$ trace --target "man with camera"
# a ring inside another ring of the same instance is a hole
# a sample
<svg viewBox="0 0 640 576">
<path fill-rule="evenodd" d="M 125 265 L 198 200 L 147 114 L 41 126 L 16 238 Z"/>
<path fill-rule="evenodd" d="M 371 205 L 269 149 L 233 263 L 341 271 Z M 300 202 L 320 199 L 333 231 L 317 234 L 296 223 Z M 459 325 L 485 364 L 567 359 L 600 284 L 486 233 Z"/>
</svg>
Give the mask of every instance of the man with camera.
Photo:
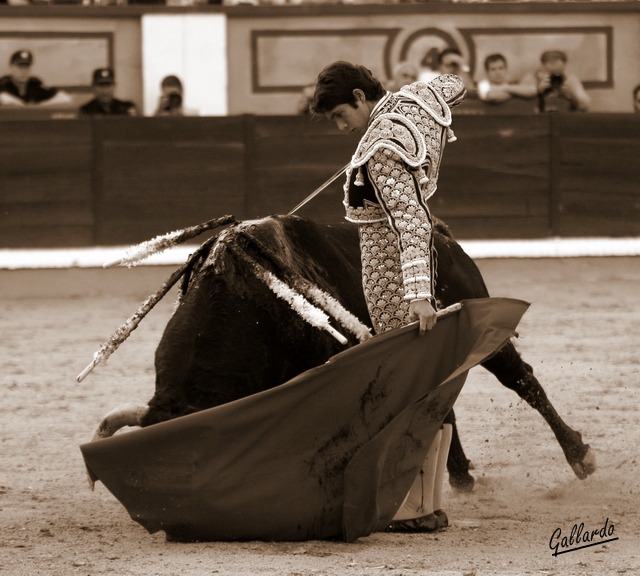
<svg viewBox="0 0 640 576">
<path fill-rule="evenodd" d="M 538 112 L 571 111 L 588 111 L 590 104 L 590 99 L 577 75 L 565 73 L 567 57 L 564 52 L 557 50 L 543 52 L 541 59 L 541 68 L 523 78 L 522 84 L 536 88 L 538 99 Z"/>
<path fill-rule="evenodd" d="M 176 75 L 169 75 L 164 77 L 161 83 L 161 94 L 158 106 L 153 116 L 198 116 L 200 112 L 196 109 L 188 108 L 184 107 L 184 94 L 182 82 Z"/>
<path fill-rule="evenodd" d="M 153 116 L 184 116 L 183 103 L 183 90 L 182 83 L 178 77 L 174 75 L 169 75 L 164 78 L 161 83 L 161 94 L 158 107 Z"/>
</svg>

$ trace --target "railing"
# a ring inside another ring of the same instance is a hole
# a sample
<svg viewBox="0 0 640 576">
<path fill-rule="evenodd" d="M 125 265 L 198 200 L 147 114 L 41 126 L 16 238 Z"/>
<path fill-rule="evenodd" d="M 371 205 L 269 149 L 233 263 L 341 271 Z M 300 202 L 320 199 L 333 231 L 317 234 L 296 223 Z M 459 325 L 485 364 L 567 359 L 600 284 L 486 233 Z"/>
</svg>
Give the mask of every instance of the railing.
<svg viewBox="0 0 640 576">
<path fill-rule="evenodd" d="M 338 133 L 331 123 L 304 117 L 246 116 L 211 118 L 110 118 L 90 120 L 3 121 L 0 136 L 0 247 L 53 247 L 128 244 L 226 214 L 245 219 L 287 212 L 349 160 L 357 139 Z M 446 146 L 437 194 L 428 202 L 434 214 L 447 222 L 458 238 L 525 238 L 555 236 L 640 236 L 640 114 L 568 114 L 564 115 L 456 116 L 453 126 L 459 141 Z M 322 223 L 342 221 L 342 182 L 336 182 L 299 212 Z"/>
</svg>

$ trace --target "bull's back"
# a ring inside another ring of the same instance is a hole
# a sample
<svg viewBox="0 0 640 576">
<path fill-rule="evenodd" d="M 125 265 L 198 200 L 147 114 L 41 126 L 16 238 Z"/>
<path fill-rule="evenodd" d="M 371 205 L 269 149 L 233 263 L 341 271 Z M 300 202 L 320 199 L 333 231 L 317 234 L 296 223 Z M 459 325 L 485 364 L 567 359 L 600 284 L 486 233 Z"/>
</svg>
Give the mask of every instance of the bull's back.
<svg viewBox="0 0 640 576">
<path fill-rule="evenodd" d="M 174 315 L 169 322 L 156 352 L 156 391 L 143 425 L 147 425 L 218 405 L 282 384 L 306 370 L 321 364 L 345 348 L 327 333 L 311 325 L 275 294 L 255 272 L 260 269 L 291 278 L 300 277 L 328 293 L 366 325 L 370 323 L 362 288 L 360 252 L 357 224 L 319 225 L 309 220 L 295 216 L 278 216 L 240 224 L 237 237 L 227 236 L 226 242 L 232 242 L 232 249 L 222 247 L 217 251 L 215 261 L 196 274 Z M 451 237 L 436 231 L 433 239 L 438 256 L 437 299 L 445 306 L 463 299 L 487 296 L 486 288 L 477 267 Z M 356 338 L 346 334 L 354 345 Z"/>
</svg>

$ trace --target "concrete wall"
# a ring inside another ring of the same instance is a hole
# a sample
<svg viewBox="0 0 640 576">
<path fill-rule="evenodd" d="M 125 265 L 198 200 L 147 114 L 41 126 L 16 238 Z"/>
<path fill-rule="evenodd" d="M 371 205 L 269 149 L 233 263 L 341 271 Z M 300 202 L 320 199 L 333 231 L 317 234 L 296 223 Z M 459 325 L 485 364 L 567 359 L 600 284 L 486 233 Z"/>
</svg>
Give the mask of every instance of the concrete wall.
<svg viewBox="0 0 640 576">
<path fill-rule="evenodd" d="M 408 60 L 420 65 L 428 54 L 449 46 L 458 48 L 467 58 L 475 80 L 483 79 L 483 60 L 489 53 L 500 52 L 507 56 L 513 81 L 538 66 L 541 53 L 549 48 L 567 51 L 570 60 L 566 71 L 576 73 L 587 87 L 592 99 L 592 110 L 598 112 L 632 112 L 632 90 L 640 81 L 640 4 L 604 3 L 413 4 L 354 6 L 319 6 L 302 10 L 286 9 L 255 13 L 229 13 L 229 57 L 230 113 L 259 113 L 282 114 L 294 113 L 300 89 L 311 82 L 324 66 L 340 58 L 366 65 L 381 79 L 389 79 L 393 66 L 399 61 Z"/>
<path fill-rule="evenodd" d="M 37 16 L 44 13 L 36 9 L 35 17 L 3 17 L 12 11 L 0 11 L 0 75 L 8 74 L 9 70 L 9 59 L 12 53 L 19 49 L 30 49 L 34 55 L 33 74 L 49 85 L 63 87 L 72 93 L 77 106 L 92 98 L 91 83 L 93 70 L 99 67 L 112 66 L 116 72 L 116 98 L 133 101 L 140 107 L 142 103 L 142 70 L 140 22 L 136 14 L 129 17 L 53 17 Z"/>
</svg>

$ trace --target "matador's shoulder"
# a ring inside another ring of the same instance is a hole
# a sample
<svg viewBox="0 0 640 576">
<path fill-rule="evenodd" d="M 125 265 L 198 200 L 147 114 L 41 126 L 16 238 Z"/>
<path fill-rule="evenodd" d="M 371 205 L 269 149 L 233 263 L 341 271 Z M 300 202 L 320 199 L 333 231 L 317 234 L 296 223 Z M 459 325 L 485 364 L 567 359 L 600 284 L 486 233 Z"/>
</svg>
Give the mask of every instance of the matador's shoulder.
<svg viewBox="0 0 640 576">
<path fill-rule="evenodd" d="M 442 99 L 449 109 L 458 105 L 463 101 L 467 94 L 464 84 L 461 78 L 452 74 L 444 74 L 436 77 L 427 84 L 419 82 L 406 86 L 401 89 L 401 93 L 406 94 L 411 94 L 425 103 L 426 105 L 444 116 L 445 112 L 441 102 Z"/>
<path fill-rule="evenodd" d="M 453 75 L 441 75 L 429 83 L 419 82 L 405 86 L 397 93 L 387 96 L 380 107 L 362 138 L 352 159 L 351 166 L 355 168 L 364 165 L 380 148 L 392 151 L 411 167 L 418 167 L 424 163 L 429 151 L 432 127 L 437 125 L 441 130 L 451 125 L 451 108 L 461 102 L 467 94 L 461 79 Z"/>
</svg>

